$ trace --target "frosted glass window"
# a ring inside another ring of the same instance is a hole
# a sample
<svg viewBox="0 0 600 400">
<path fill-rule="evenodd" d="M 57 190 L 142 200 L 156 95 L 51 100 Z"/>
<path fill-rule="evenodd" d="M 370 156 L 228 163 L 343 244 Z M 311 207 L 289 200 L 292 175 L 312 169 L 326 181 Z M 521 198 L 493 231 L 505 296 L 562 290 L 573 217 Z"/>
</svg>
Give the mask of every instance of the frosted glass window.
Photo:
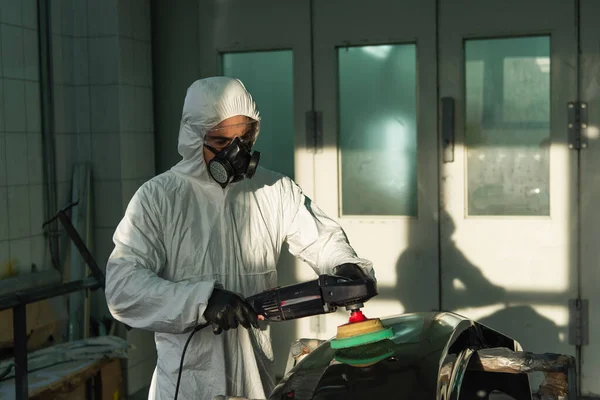
<svg viewBox="0 0 600 400">
<path fill-rule="evenodd" d="M 339 87 L 339 113 L 341 164 L 341 203 L 342 215 L 417 216 L 417 135 L 416 76 L 416 44 L 401 44 L 342 48 L 338 49 Z"/>
<path fill-rule="evenodd" d="M 258 109 L 261 115 L 261 129 L 254 149 L 261 152 L 260 166 L 282 173 L 294 179 L 294 131 L 293 108 L 293 54 L 291 50 L 282 51 L 268 51 L 222 54 L 223 75 L 240 79 L 251 93 L 257 104 Z"/>
<path fill-rule="evenodd" d="M 534 37 L 480 40 L 469 40 L 465 42 L 466 72 L 466 123 L 468 215 L 520 216 L 527 215 L 549 215 L 549 155 L 550 133 L 550 38 L 545 36 Z"/>
</svg>

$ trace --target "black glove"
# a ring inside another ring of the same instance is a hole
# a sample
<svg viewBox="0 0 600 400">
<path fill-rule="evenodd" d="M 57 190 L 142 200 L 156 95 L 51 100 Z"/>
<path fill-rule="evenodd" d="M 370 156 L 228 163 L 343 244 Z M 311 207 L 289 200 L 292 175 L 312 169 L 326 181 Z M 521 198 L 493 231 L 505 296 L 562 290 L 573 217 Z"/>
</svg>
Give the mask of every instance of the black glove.
<svg viewBox="0 0 600 400">
<path fill-rule="evenodd" d="M 233 292 L 224 289 L 214 288 L 204 313 L 205 319 L 213 325 L 213 330 L 215 334 L 220 334 L 223 330 L 236 329 L 239 324 L 248 329 L 252 326 L 258 329 L 258 319 L 256 313 L 248 303 L 239 295 Z"/>
<path fill-rule="evenodd" d="M 373 279 L 364 273 L 364 272 L 358 265 L 350 263 L 346 263 L 335 267 L 334 270 L 334 275 L 345 277 L 351 280 L 362 279 L 370 280 Z"/>
</svg>

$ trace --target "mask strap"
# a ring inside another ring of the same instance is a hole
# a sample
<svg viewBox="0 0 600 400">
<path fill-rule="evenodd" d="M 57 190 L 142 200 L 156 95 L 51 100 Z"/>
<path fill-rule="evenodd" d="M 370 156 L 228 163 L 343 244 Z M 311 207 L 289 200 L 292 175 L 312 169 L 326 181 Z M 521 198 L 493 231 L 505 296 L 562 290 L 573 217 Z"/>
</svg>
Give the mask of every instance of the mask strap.
<svg viewBox="0 0 600 400">
<path fill-rule="evenodd" d="M 218 151 L 213 147 L 205 143 L 202 144 L 210 151 L 215 154 L 215 155 L 219 153 L 219 151 Z"/>
</svg>

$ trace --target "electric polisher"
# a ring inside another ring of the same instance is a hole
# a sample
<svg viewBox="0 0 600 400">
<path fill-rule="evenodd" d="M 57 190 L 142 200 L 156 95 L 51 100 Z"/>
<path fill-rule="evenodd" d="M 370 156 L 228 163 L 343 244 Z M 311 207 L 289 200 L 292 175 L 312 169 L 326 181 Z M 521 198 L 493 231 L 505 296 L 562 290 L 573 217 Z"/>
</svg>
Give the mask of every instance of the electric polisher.
<svg viewBox="0 0 600 400">
<path fill-rule="evenodd" d="M 390 337 L 393 333 L 390 328 L 386 330 L 379 319 L 367 319 L 360 310 L 365 302 L 378 294 L 376 282 L 368 278 L 352 279 L 336 275 L 320 275 L 316 280 L 270 289 L 246 298 L 260 319 L 276 322 L 290 320 L 334 312 L 340 307 L 344 307 L 351 312 L 349 323 L 338 327 L 338 337 L 331 342 L 331 347 L 336 350 L 334 357 L 339 361 L 355 366 L 364 366 L 372 364 L 388 356 L 389 347 L 385 342 L 381 342 L 384 346 L 382 351 L 381 346 L 372 349 L 373 344 Z M 177 400 L 185 352 L 194 333 L 210 325 L 206 323 L 195 328 L 184 345 L 179 370 L 174 399 Z"/>
<path fill-rule="evenodd" d="M 253 308 L 258 315 L 262 315 L 267 321 L 282 321 L 335 312 L 339 307 L 344 307 L 358 317 L 360 314 L 360 308 L 364 307 L 363 303 L 378 294 L 376 282 L 370 279 L 351 279 L 335 275 L 320 275 L 316 280 L 270 289 L 246 298 L 246 300 Z"/>
<path fill-rule="evenodd" d="M 350 279 L 335 275 L 321 275 L 315 280 L 271 289 L 251 296 L 246 299 L 258 315 L 269 321 L 282 321 L 335 312 L 339 307 L 344 307 L 351 312 L 348 324 L 338 326 L 336 338 L 331 341 L 331 348 L 335 350 L 335 359 L 341 362 L 358 367 L 367 366 L 390 356 L 393 352 L 393 345 L 388 339 L 393 336 L 393 328 L 385 328 L 379 318 L 371 319 L 366 318 L 361 310 L 365 302 L 378 294 L 376 282 L 370 279 Z"/>
</svg>

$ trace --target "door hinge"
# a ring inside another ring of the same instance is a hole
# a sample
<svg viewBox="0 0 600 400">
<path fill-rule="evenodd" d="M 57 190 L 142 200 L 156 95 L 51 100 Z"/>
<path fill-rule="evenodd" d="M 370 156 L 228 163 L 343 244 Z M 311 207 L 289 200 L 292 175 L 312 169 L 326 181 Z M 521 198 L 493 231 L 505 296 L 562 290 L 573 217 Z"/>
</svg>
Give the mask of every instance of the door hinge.
<svg viewBox="0 0 600 400">
<path fill-rule="evenodd" d="M 584 299 L 569 299 L 569 344 L 578 346 L 589 345 L 589 315 L 588 300 Z"/>
<path fill-rule="evenodd" d="M 588 144 L 585 132 L 587 128 L 588 116 L 588 110 L 587 103 L 583 102 L 568 102 L 568 145 L 569 149 L 579 150 L 587 148 Z"/>
<path fill-rule="evenodd" d="M 321 151 L 323 147 L 322 115 L 322 112 L 314 111 L 306 111 L 306 142 L 307 150 L 312 153 L 317 153 Z"/>
</svg>

